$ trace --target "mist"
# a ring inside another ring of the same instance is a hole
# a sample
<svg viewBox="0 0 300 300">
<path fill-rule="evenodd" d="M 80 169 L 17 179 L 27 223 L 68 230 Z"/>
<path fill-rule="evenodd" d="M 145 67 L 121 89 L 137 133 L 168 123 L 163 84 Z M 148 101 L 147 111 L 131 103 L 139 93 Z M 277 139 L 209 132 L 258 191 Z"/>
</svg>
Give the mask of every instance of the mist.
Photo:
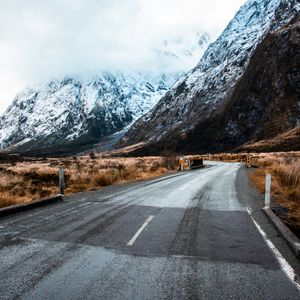
<svg viewBox="0 0 300 300">
<path fill-rule="evenodd" d="M 130 70 L 146 72 L 177 71 L 187 71 L 198 63 L 203 51 L 197 40 L 204 34 L 211 42 L 217 38 L 242 4 L 244 0 L 233 0 L 227 1 L 215 0 L 206 1 L 202 0 L 150 0 L 108 0 L 79 0 L 75 1 L 65 0 L 50 0 L 46 1 L 30 0 L 2 0 L 0 14 L 0 113 L 4 111 L 18 92 L 27 86 L 55 78 L 59 78 L 67 74 L 96 74 L 104 70 L 109 71 L 117 70 L 126 71 Z"/>
</svg>

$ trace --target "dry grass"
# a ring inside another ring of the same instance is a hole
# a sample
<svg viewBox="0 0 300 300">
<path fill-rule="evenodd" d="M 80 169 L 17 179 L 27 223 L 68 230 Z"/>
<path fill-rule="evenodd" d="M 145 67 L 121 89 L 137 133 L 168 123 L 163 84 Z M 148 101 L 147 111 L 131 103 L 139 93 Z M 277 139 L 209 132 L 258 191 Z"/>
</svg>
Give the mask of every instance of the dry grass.
<svg viewBox="0 0 300 300">
<path fill-rule="evenodd" d="M 265 186 L 265 174 L 268 173 L 272 174 L 272 195 L 273 205 L 277 205 L 284 208 L 288 211 L 287 215 L 284 220 L 297 230 L 300 230 L 300 152 L 291 152 L 289 153 L 280 153 L 260 154 L 256 159 L 256 163 L 258 167 L 252 175 L 251 178 L 254 183 L 261 192 L 264 192 Z"/>
<path fill-rule="evenodd" d="M 136 180 L 140 180 L 161 175 L 178 168 L 178 161 L 176 157 L 158 157 L 136 158 L 105 158 L 95 155 L 87 156 L 57 160 L 58 159 L 51 159 L 35 162 L 25 162 L 0 164 L 0 207 L 27 202 L 57 194 L 58 192 L 58 168 L 61 166 L 65 168 L 66 194 L 70 194 L 83 191 L 95 190 L 108 185 Z"/>
</svg>

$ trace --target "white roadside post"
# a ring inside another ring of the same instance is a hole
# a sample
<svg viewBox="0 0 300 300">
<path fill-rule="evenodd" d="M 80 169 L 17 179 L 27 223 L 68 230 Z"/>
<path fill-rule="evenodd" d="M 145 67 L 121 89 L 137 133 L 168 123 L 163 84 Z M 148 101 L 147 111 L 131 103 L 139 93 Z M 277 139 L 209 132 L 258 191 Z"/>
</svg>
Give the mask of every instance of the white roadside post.
<svg viewBox="0 0 300 300">
<path fill-rule="evenodd" d="M 271 195 L 270 197 L 271 187 L 271 174 L 266 174 L 265 187 L 265 208 L 270 208 L 270 199 Z"/>
<path fill-rule="evenodd" d="M 60 194 L 63 195 L 64 195 L 64 188 L 65 184 L 64 179 L 64 170 L 61 166 L 59 169 L 59 186 Z"/>
</svg>

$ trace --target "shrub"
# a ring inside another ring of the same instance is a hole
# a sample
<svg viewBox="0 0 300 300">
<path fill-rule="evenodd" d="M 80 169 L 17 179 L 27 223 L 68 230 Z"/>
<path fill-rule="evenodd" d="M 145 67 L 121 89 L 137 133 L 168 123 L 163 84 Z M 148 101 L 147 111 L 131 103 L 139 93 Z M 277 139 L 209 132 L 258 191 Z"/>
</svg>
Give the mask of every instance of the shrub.
<svg viewBox="0 0 300 300">
<path fill-rule="evenodd" d="M 163 164 L 168 170 L 175 170 L 177 169 L 179 164 L 179 160 L 177 156 L 175 155 L 171 155 L 173 156 L 168 156 L 164 157 Z"/>
<path fill-rule="evenodd" d="M 160 165 L 158 161 L 154 161 L 151 166 L 150 169 L 151 172 L 154 172 L 158 170 L 160 166 Z"/>
<path fill-rule="evenodd" d="M 98 186 L 106 186 L 110 185 L 114 182 L 113 178 L 114 180 L 112 173 L 99 173 L 101 174 L 97 174 L 94 178 L 94 180 Z"/>
<path fill-rule="evenodd" d="M 96 159 L 97 157 L 95 153 L 93 152 L 92 151 L 89 155 L 90 159 Z"/>
<path fill-rule="evenodd" d="M 279 164 L 274 167 L 274 174 L 281 185 L 286 188 L 292 190 L 296 189 L 300 187 L 300 163 L 298 160 L 298 162 L 291 165 L 286 165 L 282 163 Z"/>
</svg>

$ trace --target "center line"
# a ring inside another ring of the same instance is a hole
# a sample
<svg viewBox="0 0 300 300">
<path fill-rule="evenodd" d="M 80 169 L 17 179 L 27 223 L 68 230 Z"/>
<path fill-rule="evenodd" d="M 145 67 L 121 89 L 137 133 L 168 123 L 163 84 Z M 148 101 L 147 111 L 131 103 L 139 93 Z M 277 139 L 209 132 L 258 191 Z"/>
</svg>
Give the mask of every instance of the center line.
<svg viewBox="0 0 300 300">
<path fill-rule="evenodd" d="M 187 184 L 183 186 L 180 190 L 181 191 L 185 190 L 188 186 L 189 188 L 189 184 Z"/>
<path fill-rule="evenodd" d="M 152 214 L 151 216 L 149 216 L 142 226 L 139 229 L 129 242 L 128 241 L 127 246 L 132 246 L 140 234 L 151 221 L 154 217 Z"/>
</svg>

